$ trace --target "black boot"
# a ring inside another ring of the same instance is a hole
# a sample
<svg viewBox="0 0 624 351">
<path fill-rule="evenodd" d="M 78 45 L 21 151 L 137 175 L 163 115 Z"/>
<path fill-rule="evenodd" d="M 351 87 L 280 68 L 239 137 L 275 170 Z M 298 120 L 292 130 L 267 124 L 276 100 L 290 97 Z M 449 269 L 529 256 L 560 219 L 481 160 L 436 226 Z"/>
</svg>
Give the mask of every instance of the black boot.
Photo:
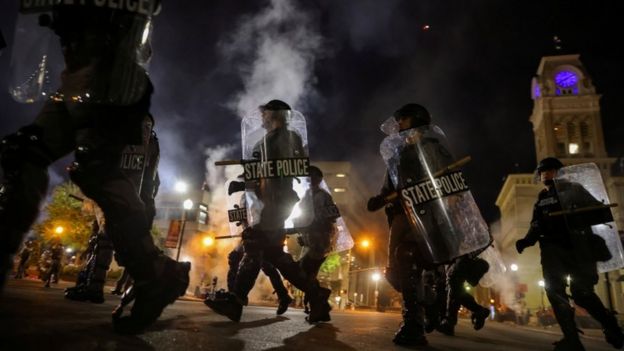
<svg viewBox="0 0 624 351">
<path fill-rule="evenodd" d="M 617 349 L 621 349 L 624 345 L 624 335 L 613 313 L 607 311 L 608 317 L 605 318 L 605 322 L 603 325 L 603 332 L 605 336 L 606 341 L 610 344 Z"/>
<path fill-rule="evenodd" d="M 285 313 L 292 302 L 293 300 L 289 295 L 285 295 L 287 296 L 280 297 L 278 307 L 276 313 L 277 315 L 281 315 Z"/>
<path fill-rule="evenodd" d="M 586 351 L 578 336 L 576 337 L 566 337 L 552 344 L 556 347 L 554 347 L 553 351 Z"/>
<path fill-rule="evenodd" d="M 64 294 L 65 298 L 76 301 L 89 301 L 97 304 L 101 304 L 105 301 L 102 289 L 93 289 L 86 286 L 76 286 L 74 287 L 66 288 Z"/>
<path fill-rule="evenodd" d="M 472 313 L 471 319 L 473 326 L 475 330 L 479 330 L 483 328 L 486 321 L 490 314 L 490 310 L 486 308 L 482 307 L 480 307 L 480 309 L 475 312 Z"/>
<path fill-rule="evenodd" d="M 231 321 L 238 322 L 240 321 L 242 315 L 243 305 L 235 295 L 231 293 L 226 294 L 228 295 L 223 295 L 217 296 L 213 299 L 208 298 L 204 300 L 204 304 L 209 307 L 218 314 L 228 317 Z"/>
<path fill-rule="evenodd" d="M 428 344 L 427 340 L 424 334 L 424 328 L 422 325 L 409 321 L 403 321 L 399 329 L 394 336 L 393 341 L 396 345 L 403 346 L 427 346 Z"/>
<path fill-rule="evenodd" d="M 455 336 L 454 332 L 455 324 L 446 319 L 445 319 L 437 326 L 436 330 L 448 336 Z"/>
<path fill-rule="evenodd" d="M 162 256 L 157 260 L 164 265 L 160 273 L 155 278 L 145 281 L 140 281 L 137 274 L 137 280 L 133 288 L 135 296 L 135 300 L 131 310 L 131 315 L 126 317 L 113 316 L 113 322 L 115 331 L 123 334 L 135 334 L 141 332 L 158 318 L 166 306 L 175 302 L 177 298 L 184 295 L 189 283 L 189 272 L 192 265 L 188 262 L 177 262 L 165 256 Z"/>
<path fill-rule="evenodd" d="M 331 320 L 329 312 L 331 311 L 331 307 L 328 302 L 329 297 L 331 293 L 330 289 L 320 287 L 307 293 L 311 293 L 310 300 L 310 312 L 306 319 L 310 324 L 321 322 L 327 322 Z"/>
</svg>

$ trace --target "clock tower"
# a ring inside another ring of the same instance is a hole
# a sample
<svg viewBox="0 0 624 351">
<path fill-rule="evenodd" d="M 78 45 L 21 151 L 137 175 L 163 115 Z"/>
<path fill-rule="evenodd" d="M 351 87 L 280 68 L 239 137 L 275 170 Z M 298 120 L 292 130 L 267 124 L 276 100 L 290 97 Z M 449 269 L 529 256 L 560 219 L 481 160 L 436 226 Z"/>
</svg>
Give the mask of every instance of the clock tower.
<svg viewBox="0 0 624 351">
<path fill-rule="evenodd" d="M 585 68 L 579 59 L 579 55 L 543 56 L 531 86 L 531 96 L 534 102 L 533 112 L 530 117 L 535 137 L 535 145 L 537 160 L 552 156 L 559 158 L 565 165 L 590 162 L 596 163 L 606 177 L 608 176 L 612 165 L 616 159 L 608 157 L 605 147 L 599 104 L 600 97 L 595 88 Z"/>
</svg>

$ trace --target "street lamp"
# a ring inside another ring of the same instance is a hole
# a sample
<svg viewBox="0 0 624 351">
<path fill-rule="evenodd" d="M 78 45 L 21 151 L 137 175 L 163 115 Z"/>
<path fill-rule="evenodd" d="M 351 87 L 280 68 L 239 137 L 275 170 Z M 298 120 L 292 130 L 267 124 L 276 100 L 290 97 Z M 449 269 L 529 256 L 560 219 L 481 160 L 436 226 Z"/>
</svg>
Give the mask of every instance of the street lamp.
<svg viewBox="0 0 624 351">
<path fill-rule="evenodd" d="M 362 248 L 367 249 L 369 248 L 371 244 L 369 240 L 367 239 L 365 239 L 361 241 L 360 244 Z"/>
<path fill-rule="evenodd" d="M 55 233 L 60 235 L 61 234 L 64 232 L 64 227 L 60 226 L 57 226 L 54 230 Z"/>
<path fill-rule="evenodd" d="M 539 280 L 538 283 L 538 287 L 539 285 L 542 289 L 541 290 L 541 303 L 542 311 L 546 310 L 545 309 L 544 298 L 545 285 L 545 281 L 543 280 Z"/>
<path fill-rule="evenodd" d="M 202 241 L 202 242 L 205 247 L 209 247 L 213 245 L 214 243 L 214 238 L 210 236 L 205 236 Z"/>
<path fill-rule="evenodd" d="M 186 221 L 187 213 L 188 210 L 192 209 L 193 205 L 193 201 L 190 199 L 186 199 L 183 203 L 182 223 L 180 232 L 180 236 L 177 254 L 176 259 L 176 261 L 179 261 L 181 250 L 183 243 L 183 239 Z"/>
<path fill-rule="evenodd" d="M 378 272 L 376 272 L 371 275 L 371 279 L 375 282 L 375 289 L 374 293 L 375 297 L 375 307 L 378 307 L 378 293 L 379 295 L 378 288 L 378 283 L 381 278 L 381 274 Z"/>
<path fill-rule="evenodd" d="M 188 189 L 188 185 L 186 182 L 182 181 L 177 181 L 174 186 L 175 191 L 179 193 L 186 193 Z"/>
<path fill-rule="evenodd" d="M 515 264 L 511 264 L 510 266 L 510 270 L 514 272 L 518 271 L 518 265 L 514 263 Z"/>
</svg>

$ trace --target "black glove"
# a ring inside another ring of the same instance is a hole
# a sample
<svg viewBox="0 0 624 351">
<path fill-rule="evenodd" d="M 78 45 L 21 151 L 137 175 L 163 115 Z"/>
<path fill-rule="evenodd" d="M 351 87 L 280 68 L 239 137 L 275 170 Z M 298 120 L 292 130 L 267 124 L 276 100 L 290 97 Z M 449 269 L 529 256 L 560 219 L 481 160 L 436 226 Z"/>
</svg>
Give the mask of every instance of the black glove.
<svg viewBox="0 0 624 351">
<path fill-rule="evenodd" d="M 384 196 L 380 195 L 376 195 L 378 196 L 371 197 L 368 202 L 367 207 L 368 211 L 373 212 L 378 210 L 382 208 L 386 205 L 386 201 Z"/>
<path fill-rule="evenodd" d="M 245 190 L 245 184 L 244 182 L 236 181 L 231 181 L 228 187 L 228 195 L 230 195 L 236 192 L 243 191 Z"/>
<path fill-rule="evenodd" d="M 526 239 L 518 239 L 515 244 L 517 252 L 521 255 L 524 250 L 524 249 L 531 246 L 527 241 Z"/>
</svg>

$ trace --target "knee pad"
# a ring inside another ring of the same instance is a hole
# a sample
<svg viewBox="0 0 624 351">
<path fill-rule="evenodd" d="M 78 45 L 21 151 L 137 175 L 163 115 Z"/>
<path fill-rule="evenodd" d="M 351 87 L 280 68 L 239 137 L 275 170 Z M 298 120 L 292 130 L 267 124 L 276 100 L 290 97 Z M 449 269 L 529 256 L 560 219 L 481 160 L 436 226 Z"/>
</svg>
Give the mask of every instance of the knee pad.
<svg viewBox="0 0 624 351">
<path fill-rule="evenodd" d="M 475 258 L 470 261 L 470 267 L 467 267 L 466 272 L 466 279 L 469 284 L 473 286 L 477 286 L 480 280 L 489 270 L 489 266 L 488 262 L 480 258 Z"/>
<path fill-rule="evenodd" d="M 228 263 L 230 266 L 234 266 L 238 267 L 239 264 L 244 254 L 241 249 L 240 251 L 237 246 L 237 248 L 232 251 L 228 254 Z"/>
<path fill-rule="evenodd" d="M 105 160 L 101 153 L 89 146 L 81 145 L 75 149 L 75 160 L 69 168 L 70 179 L 79 186 L 85 195 L 93 199 L 97 198 L 98 185 L 100 184 L 105 176 L 110 176 L 113 167 L 110 167 L 110 163 Z"/>
</svg>

